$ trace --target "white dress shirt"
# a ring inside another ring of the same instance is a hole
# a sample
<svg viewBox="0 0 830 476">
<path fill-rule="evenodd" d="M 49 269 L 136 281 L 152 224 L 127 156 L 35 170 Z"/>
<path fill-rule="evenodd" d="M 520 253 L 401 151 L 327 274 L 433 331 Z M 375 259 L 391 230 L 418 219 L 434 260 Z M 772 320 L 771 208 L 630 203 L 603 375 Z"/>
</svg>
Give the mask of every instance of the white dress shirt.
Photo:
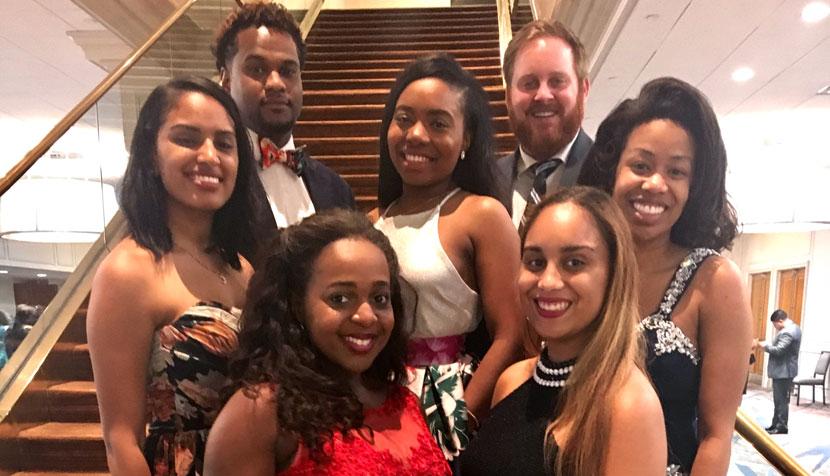
<svg viewBox="0 0 830 476">
<path fill-rule="evenodd" d="M 314 214 L 315 210 L 309 194 L 302 179 L 286 166 L 276 163 L 264 169 L 259 169 L 259 176 L 265 189 L 270 207 L 279 229 L 299 222 L 304 218 Z M 248 130 L 253 144 L 255 158 L 259 164 L 261 158 L 261 153 L 258 136 L 255 132 Z M 293 134 L 281 150 L 294 150 Z"/>
<path fill-rule="evenodd" d="M 512 204 L 512 219 L 516 228 L 518 228 L 528 202 L 534 179 L 533 165 L 539 162 L 532 157 L 520 146 L 520 159 L 516 166 L 516 178 L 513 185 Z M 563 162 L 546 180 L 546 189 L 548 194 L 556 190 L 563 174 L 568 155 L 576 140 L 579 134 L 577 133 L 571 141 L 558 153 L 549 158 L 548 160 L 559 159 Z"/>
</svg>

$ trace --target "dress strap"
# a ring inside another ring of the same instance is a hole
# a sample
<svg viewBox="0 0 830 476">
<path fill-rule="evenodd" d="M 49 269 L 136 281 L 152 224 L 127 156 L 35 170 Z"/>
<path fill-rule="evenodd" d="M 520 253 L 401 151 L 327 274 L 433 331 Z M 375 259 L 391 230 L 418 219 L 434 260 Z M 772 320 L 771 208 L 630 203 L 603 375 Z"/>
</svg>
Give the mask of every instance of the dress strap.
<svg viewBox="0 0 830 476">
<path fill-rule="evenodd" d="M 699 268 L 701 263 L 710 256 L 719 255 L 715 250 L 707 248 L 696 248 L 691 250 L 679 265 L 670 284 L 665 293 L 657 311 L 654 315 L 660 316 L 662 319 L 671 320 L 671 315 L 676 305 L 685 292 L 689 284 Z"/>
</svg>

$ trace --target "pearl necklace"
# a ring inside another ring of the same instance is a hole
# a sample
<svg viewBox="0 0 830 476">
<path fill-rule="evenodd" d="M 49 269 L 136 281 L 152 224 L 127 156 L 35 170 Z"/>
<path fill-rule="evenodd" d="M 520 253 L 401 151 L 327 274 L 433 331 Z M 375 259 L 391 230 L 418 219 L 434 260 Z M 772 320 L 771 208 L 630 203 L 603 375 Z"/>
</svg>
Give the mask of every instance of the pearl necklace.
<svg viewBox="0 0 830 476">
<path fill-rule="evenodd" d="M 544 351 L 538 360 L 533 374 L 533 378 L 536 383 L 542 386 L 549 387 L 564 387 L 569 376 L 574 368 L 575 358 L 564 362 L 558 363 L 553 362 Z"/>
</svg>

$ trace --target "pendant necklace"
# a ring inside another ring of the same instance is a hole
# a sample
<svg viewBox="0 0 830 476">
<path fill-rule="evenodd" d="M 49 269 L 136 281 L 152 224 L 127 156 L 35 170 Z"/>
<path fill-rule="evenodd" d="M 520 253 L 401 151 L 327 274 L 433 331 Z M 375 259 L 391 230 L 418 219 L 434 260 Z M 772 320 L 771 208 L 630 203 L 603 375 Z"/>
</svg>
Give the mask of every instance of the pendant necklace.
<svg viewBox="0 0 830 476">
<path fill-rule="evenodd" d="M 228 280 L 226 275 L 220 271 L 218 271 L 211 267 L 207 265 L 200 260 L 192 253 L 187 249 L 175 243 L 174 242 L 174 247 L 185 252 L 189 256 L 199 265 L 206 270 L 217 276 L 223 285 L 227 284 Z"/>
</svg>

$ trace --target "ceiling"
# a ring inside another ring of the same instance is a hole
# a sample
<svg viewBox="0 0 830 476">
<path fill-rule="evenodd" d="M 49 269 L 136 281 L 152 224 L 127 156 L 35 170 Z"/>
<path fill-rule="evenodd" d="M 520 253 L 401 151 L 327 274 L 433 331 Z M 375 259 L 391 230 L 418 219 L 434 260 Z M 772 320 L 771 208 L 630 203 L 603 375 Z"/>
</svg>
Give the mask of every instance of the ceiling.
<svg viewBox="0 0 830 476">
<path fill-rule="evenodd" d="M 801 10 L 809 0 L 639 0 L 616 42 L 595 77 L 590 93 L 586 114 L 586 129 L 593 133 L 604 116 L 622 99 L 635 96 L 642 85 L 650 79 L 670 75 L 683 79 L 700 88 L 711 100 L 718 114 L 722 117 L 732 114 L 799 108 L 830 108 L 830 96 L 817 96 L 816 91 L 830 83 L 830 18 L 813 25 L 801 21 Z M 743 65 L 753 68 L 756 74 L 751 80 L 739 84 L 731 79 L 732 72 Z"/>
</svg>

